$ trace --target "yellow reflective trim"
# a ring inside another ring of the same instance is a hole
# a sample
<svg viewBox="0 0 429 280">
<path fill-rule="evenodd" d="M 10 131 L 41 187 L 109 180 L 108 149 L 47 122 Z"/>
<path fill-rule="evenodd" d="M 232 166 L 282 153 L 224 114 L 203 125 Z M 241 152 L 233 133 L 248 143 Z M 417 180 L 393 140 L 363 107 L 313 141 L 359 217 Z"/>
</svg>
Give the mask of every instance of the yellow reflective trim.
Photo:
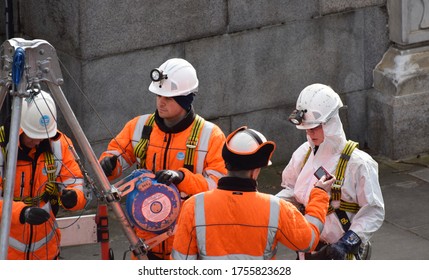
<svg viewBox="0 0 429 280">
<path fill-rule="evenodd" d="M 342 152 L 335 172 L 336 182 L 336 186 L 339 186 L 340 189 L 342 187 L 345 172 L 349 159 L 354 150 L 354 149 L 358 147 L 358 143 L 351 140 L 348 140 L 346 145 Z"/>
<path fill-rule="evenodd" d="M 340 157 L 335 173 L 336 178 L 338 181 L 342 181 L 344 177 L 345 171 L 346 168 L 351 155 L 353 153 L 354 149 L 358 147 L 358 143 L 350 140 L 348 140 L 346 145 L 343 150 Z"/>
<path fill-rule="evenodd" d="M 356 213 L 359 211 L 360 207 L 357 203 L 346 202 L 346 201 L 341 200 L 339 209 L 347 212 Z"/>
<path fill-rule="evenodd" d="M 200 136 L 204 122 L 204 119 L 198 115 L 196 115 L 196 118 L 193 125 L 191 132 L 191 134 L 187 141 L 186 147 L 187 147 L 185 155 L 185 166 L 193 166 L 195 155 L 195 148 L 196 148 L 198 144 L 198 140 Z"/>
<path fill-rule="evenodd" d="M 149 142 L 150 134 L 148 138 L 144 138 L 142 137 L 137 144 L 134 149 L 134 155 L 139 158 L 140 158 L 140 167 L 143 167 L 145 162 L 146 156 L 147 147 Z M 153 113 L 147 119 L 144 127 L 153 127 L 154 122 L 155 118 L 155 114 Z M 143 129 L 142 134 L 144 130 L 144 128 L 143 127 Z"/>
<path fill-rule="evenodd" d="M 347 202 L 342 200 L 340 202 L 339 210 L 346 211 L 344 212 L 356 213 L 360 210 L 360 206 L 356 203 Z M 334 212 L 336 211 L 332 205 L 329 205 L 328 210 L 328 215 Z"/>
</svg>

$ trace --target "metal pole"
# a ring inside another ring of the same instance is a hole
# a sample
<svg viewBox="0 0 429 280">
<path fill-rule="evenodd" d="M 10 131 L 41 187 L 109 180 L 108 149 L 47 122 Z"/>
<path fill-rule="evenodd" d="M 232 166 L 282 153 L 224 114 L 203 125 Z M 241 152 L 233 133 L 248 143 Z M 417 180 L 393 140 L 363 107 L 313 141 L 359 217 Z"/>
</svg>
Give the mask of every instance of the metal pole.
<svg viewBox="0 0 429 280">
<path fill-rule="evenodd" d="M 112 193 L 112 186 L 105 175 L 92 149 L 88 140 L 78 122 L 65 96 L 60 87 L 48 82 L 48 86 L 57 105 L 63 114 L 79 145 L 86 158 L 95 172 L 96 179 L 102 187 L 107 199 L 111 206 L 113 211 L 121 224 L 125 234 L 133 247 L 136 251 L 134 252 L 139 259 L 147 259 L 146 255 L 141 254 L 141 250 L 144 246 L 133 230 L 119 202 Z"/>
<path fill-rule="evenodd" d="M 6 165 L 6 170 L 4 180 L 5 182 L 3 192 L 4 190 L 4 195 L 2 213 L 2 217 L 0 227 L 0 260 L 7 260 L 8 246 L 9 234 L 11 222 L 11 216 L 13 196 L 15 174 L 16 172 L 16 165 L 18 150 L 18 143 L 22 103 L 22 98 L 18 96 L 14 96 L 12 102 L 12 114 L 10 130 L 9 144 Z M 15 145 L 11 144 L 15 142 Z"/>
<path fill-rule="evenodd" d="M 11 218 L 12 206 L 15 183 L 15 178 L 18 149 L 19 133 L 21 117 L 22 103 L 22 98 L 26 92 L 27 78 L 22 76 L 25 64 L 25 50 L 19 47 L 13 53 L 12 73 L 11 73 L 13 83 L 12 88 L 13 99 L 12 102 L 12 112 L 8 148 L 8 152 L 6 162 L 6 169 L 4 178 L 3 193 L 2 219 L 0 225 L 0 259 L 5 260 L 8 254 L 9 236 L 11 224 Z"/>
</svg>

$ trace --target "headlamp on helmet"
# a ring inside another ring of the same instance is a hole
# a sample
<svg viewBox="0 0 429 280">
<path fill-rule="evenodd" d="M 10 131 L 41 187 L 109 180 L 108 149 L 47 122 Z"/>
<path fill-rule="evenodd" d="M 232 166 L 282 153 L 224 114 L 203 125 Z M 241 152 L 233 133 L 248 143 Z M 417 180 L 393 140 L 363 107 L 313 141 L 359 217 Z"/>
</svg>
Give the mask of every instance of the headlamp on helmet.
<svg viewBox="0 0 429 280">
<path fill-rule="evenodd" d="M 163 71 L 157 68 L 156 68 L 152 70 L 151 69 L 150 76 L 152 81 L 155 82 L 160 82 L 159 87 L 162 87 L 162 85 L 161 81 L 168 78 L 167 74 L 164 74 Z"/>
<path fill-rule="evenodd" d="M 301 110 L 295 109 L 290 115 L 288 119 L 292 124 L 296 125 L 300 125 L 302 123 L 304 115 L 307 111 L 308 110 Z"/>
<path fill-rule="evenodd" d="M 157 95 L 167 97 L 186 96 L 192 93 L 198 92 L 198 87 L 199 83 L 195 68 L 187 61 L 181 58 L 171 58 L 157 68 L 153 69 L 150 73 L 151 79 L 152 81 L 149 87 L 149 91 Z"/>
<path fill-rule="evenodd" d="M 338 94 L 330 87 L 326 85 L 317 83 L 308 86 L 301 91 L 296 104 L 296 110 L 294 110 L 289 118 L 290 121 L 295 124 L 298 129 L 312 129 L 320 125 L 328 122 L 338 111 L 343 105 L 343 104 Z"/>
</svg>

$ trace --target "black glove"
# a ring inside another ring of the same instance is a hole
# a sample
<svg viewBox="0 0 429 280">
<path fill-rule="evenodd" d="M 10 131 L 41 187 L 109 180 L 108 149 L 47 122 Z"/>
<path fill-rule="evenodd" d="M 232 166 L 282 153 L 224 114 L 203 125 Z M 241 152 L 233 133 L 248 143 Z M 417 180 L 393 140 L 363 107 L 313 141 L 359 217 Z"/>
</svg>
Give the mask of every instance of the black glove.
<svg viewBox="0 0 429 280">
<path fill-rule="evenodd" d="M 354 232 L 350 230 L 348 230 L 339 241 L 330 245 L 326 248 L 326 255 L 328 259 L 337 260 L 342 260 L 346 259 L 346 255 L 349 253 L 356 254 L 358 254 L 360 245 L 361 244 L 361 240 L 358 235 Z"/>
<path fill-rule="evenodd" d="M 100 164 L 106 176 L 111 176 L 114 169 L 116 168 L 118 156 L 116 155 L 109 157 L 105 157 L 101 160 Z"/>
<path fill-rule="evenodd" d="M 66 209 L 70 209 L 77 205 L 77 194 L 75 190 L 69 189 L 64 189 L 60 197 L 60 200 L 62 204 Z"/>
<path fill-rule="evenodd" d="M 33 225 L 39 225 L 43 223 L 44 223 L 50 219 L 50 213 L 41 208 L 37 207 L 25 207 L 22 211 L 20 217 L 21 224 L 22 223 L 27 223 Z"/>
<path fill-rule="evenodd" d="M 169 185 L 172 183 L 176 185 L 183 181 L 184 177 L 184 176 L 183 172 L 179 171 L 169 170 L 162 170 L 155 173 L 155 180 L 160 183 L 163 184 Z"/>
</svg>

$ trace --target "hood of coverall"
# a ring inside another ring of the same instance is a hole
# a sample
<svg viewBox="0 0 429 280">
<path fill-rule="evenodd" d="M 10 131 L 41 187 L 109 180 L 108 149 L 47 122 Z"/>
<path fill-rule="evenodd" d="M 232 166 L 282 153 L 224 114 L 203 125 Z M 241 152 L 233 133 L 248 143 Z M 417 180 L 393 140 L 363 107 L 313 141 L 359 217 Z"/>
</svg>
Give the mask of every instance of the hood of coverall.
<svg viewBox="0 0 429 280">
<path fill-rule="evenodd" d="M 344 106 L 339 95 L 330 87 L 323 84 L 315 83 L 304 88 L 301 92 L 298 98 L 296 108 L 305 112 L 303 122 L 295 126 L 299 129 L 311 129 L 321 124 L 324 132 L 324 141 L 320 145 L 316 154 L 316 158 L 323 156 L 329 156 L 337 153 L 342 150 L 346 142 L 346 139 L 342 124 L 339 115 L 339 109 Z M 307 134 L 307 140 L 314 149 L 314 144 L 310 137 Z"/>
<path fill-rule="evenodd" d="M 323 130 L 324 134 L 324 141 L 320 144 L 316 154 L 315 158 L 322 160 L 327 157 L 331 157 L 333 154 L 337 154 L 341 152 L 345 145 L 347 141 L 341 120 L 337 111 L 329 121 L 322 125 Z M 315 145 L 311 139 L 307 134 L 307 140 L 314 149 Z"/>
</svg>

